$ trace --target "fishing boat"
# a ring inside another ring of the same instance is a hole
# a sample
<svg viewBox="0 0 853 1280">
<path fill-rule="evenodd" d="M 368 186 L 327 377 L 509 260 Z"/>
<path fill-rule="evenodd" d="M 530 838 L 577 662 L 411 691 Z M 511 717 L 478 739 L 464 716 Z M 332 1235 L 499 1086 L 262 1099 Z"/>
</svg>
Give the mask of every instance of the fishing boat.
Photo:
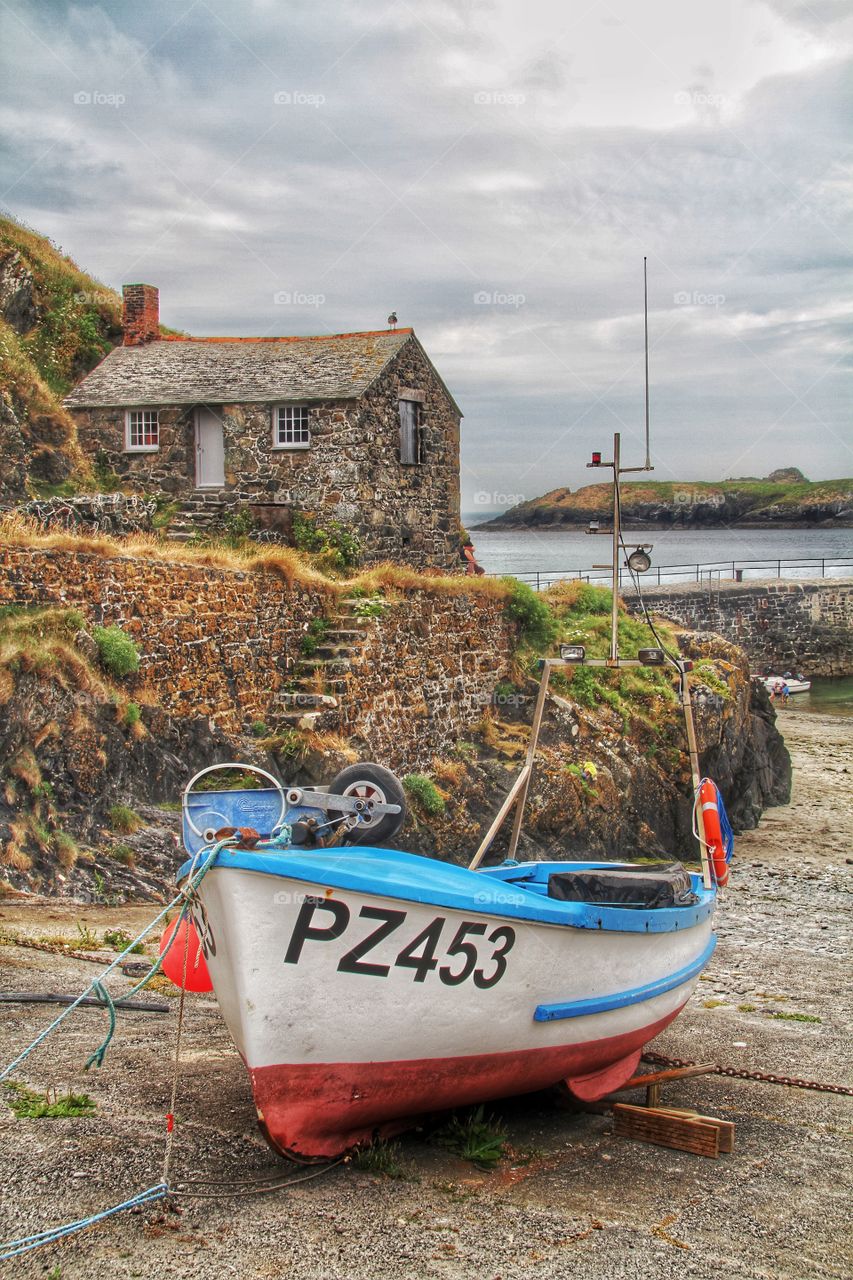
<svg viewBox="0 0 853 1280">
<path fill-rule="evenodd" d="M 388 848 L 406 816 L 404 791 L 392 773 L 376 764 L 351 765 L 325 788 L 286 787 L 265 770 L 252 770 L 262 785 L 209 790 L 215 771 L 246 766 L 212 766 L 191 780 L 183 794 L 184 841 L 189 857 L 178 875 L 187 884 L 204 856 L 212 859 L 192 898 L 192 938 L 186 942 L 183 975 L 203 967 L 249 1074 L 260 1128 L 277 1151 L 302 1157 L 328 1157 L 410 1126 L 425 1114 L 563 1083 L 582 1099 L 594 1100 L 623 1085 L 634 1074 L 643 1049 L 685 1006 L 714 950 L 713 917 L 718 890 L 726 883 L 732 841 L 725 839 L 719 791 L 700 776 L 689 686 L 690 663 L 657 647 L 626 657 L 618 652 L 618 596 L 614 589 L 609 658 L 588 659 L 582 646 L 566 645 L 543 660 L 526 762 L 467 867 Z M 677 863 L 648 865 L 592 860 L 519 862 L 516 856 L 551 671 L 574 664 L 617 668 L 670 661 L 677 670 L 694 786 L 700 874 Z M 615 587 L 623 553 L 632 563 L 620 529 L 619 482 L 622 469 L 617 434 L 611 463 L 594 454 L 593 466 L 613 467 L 614 480 L 613 563 Z M 483 865 L 498 831 L 513 812 L 507 857 L 497 866 Z"/>
</svg>

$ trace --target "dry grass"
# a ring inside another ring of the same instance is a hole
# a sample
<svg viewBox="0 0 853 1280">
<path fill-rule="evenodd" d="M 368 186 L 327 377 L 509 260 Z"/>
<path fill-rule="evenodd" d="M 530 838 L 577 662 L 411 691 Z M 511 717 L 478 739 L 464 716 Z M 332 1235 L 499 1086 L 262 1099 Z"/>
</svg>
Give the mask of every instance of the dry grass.
<svg viewBox="0 0 853 1280">
<path fill-rule="evenodd" d="M 436 780 L 452 787 L 459 787 L 468 778 L 468 771 L 465 761 L 458 759 L 453 760 L 434 757 L 432 763 L 432 774 Z"/>
<path fill-rule="evenodd" d="M 0 542 L 10 547 L 38 551 L 56 551 L 129 560 L 145 560 L 217 569 L 229 572 L 268 572 L 280 577 L 291 587 L 297 583 L 332 596 L 343 597 L 356 590 L 371 594 L 394 589 L 404 593 L 418 591 L 452 596 L 471 595 L 502 600 L 508 596 L 508 587 L 499 579 L 420 571 L 388 562 L 376 565 L 349 579 L 333 579 L 318 570 L 307 555 L 288 547 L 270 547 L 248 543 L 238 550 L 221 543 L 199 545 L 174 543 L 152 534 L 139 534 L 120 539 L 100 534 L 85 535 L 58 530 L 47 531 L 35 521 L 16 513 L 10 513 L 0 518 Z"/>
</svg>

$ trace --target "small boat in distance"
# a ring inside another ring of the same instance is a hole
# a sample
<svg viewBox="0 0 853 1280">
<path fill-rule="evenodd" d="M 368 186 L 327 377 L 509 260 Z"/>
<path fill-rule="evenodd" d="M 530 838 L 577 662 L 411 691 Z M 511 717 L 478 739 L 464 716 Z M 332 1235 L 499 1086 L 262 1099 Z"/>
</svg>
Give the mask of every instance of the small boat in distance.
<svg viewBox="0 0 853 1280">
<path fill-rule="evenodd" d="M 786 685 L 789 695 L 807 692 L 811 689 L 811 681 L 804 679 L 801 675 L 783 675 L 785 676 L 767 675 L 763 676 L 759 675 L 752 677 L 761 682 L 773 696 L 782 696 Z"/>
<path fill-rule="evenodd" d="M 618 572 L 625 547 L 619 527 L 619 435 L 611 462 L 592 461 L 614 471 L 613 602 L 610 655 L 588 659 L 582 646 L 562 645 L 558 657 L 544 657 L 526 762 L 467 868 L 386 847 L 405 820 L 405 794 L 393 774 L 378 765 L 351 765 L 323 789 L 286 788 L 267 772 L 236 765 L 211 766 L 192 779 L 183 793 L 183 837 L 189 856 L 178 877 L 187 882 L 205 857 L 211 864 L 192 895 L 193 946 L 199 945 L 222 1013 L 250 1076 L 259 1125 L 274 1149 L 303 1157 L 328 1157 L 411 1126 L 426 1114 L 564 1083 L 581 1099 L 594 1100 L 623 1085 L 634 1074 L 644 1046 L 678 1016 L 714 951 L 713 919 L 718 890 L 727 882 L 731 847 L 718 790 L 700 777 L 688 677 L 692 664 L 657 647 L 623 658 L 617 647 Z M 700 873 L 690 873 L 677 861 L 654 866 L 595 860 L 520 862 L 515 859 L 551 672 L 565 666 L 632 667 L 670 662 L 677 673 L 692 768 Z M 220 768 L 259 776 L 264 786 L 210 791 L 196 785 Z M 508 856 L 499 866 L 483 867 L 483 859 L 515 806 Z"/>
</svg>

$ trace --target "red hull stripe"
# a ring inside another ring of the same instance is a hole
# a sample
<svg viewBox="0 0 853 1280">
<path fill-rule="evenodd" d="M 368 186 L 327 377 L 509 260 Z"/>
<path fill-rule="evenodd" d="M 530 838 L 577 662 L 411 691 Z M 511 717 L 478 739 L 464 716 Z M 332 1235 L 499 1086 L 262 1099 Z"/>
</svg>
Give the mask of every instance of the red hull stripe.
<svg viewBox="0 0 853 1280">
<path fill-rule="evenodd" d="M 586 1043 L 492 1054 L 386 1062 L 287 1064 L 249 1069 L 261 1129 L 275 1148 L 308 1156 L 334 1156 L 356 1144 L 404 1130 L 418 1115 L 545 1088 L 562 1080 L 602 1073 L 601 1090 L 590 1089 L 590 1080 L 584 1083 L 583 1096 L 590 1100 L 618 1087 L 634 1073 L 637 1052 L 675 1018 L 679 1009 L 645 1028 Z M 624 1072 L 613 1070 L 624 1061 Z"/>
</svg>

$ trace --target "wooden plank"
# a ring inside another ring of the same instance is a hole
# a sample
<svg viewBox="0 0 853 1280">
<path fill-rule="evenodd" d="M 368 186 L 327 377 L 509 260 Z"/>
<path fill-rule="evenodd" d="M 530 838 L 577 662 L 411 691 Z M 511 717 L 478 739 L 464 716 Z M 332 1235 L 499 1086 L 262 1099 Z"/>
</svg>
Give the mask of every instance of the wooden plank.
<svg viewBox="0 0 853 1280">
<path fill-rule="evenodd" d="M 551 662 L 545 658 L 543 665 L 539 689 L 535 706 L 530 736 L 525 763 L 528 770 L 518 803 L 511 832 L 507 857 L 511 859 L 515 857 L 523 823 L 523 819 L 526 800 L 533 769 L 550 678 Z"/>
<path fill-rule="evenodd" d="M 518 796 L 521 787 L 526 783 L 530 773 L 530 765 L 525 765 L 516 779 L 469 865 L 468 870 L 473 870 L 477 869 Z"/>
<path fill-rule="evenodd" d="M 689 1066 L 675 1068 L 634 1076 L 620 1088 L 624 1089 L 645 1086 L 670 1080 L 688 1078 L 710 1073 L 715 1070 L 715 1063 L 703 1063 Z"/>
<path fill-rule="evenodd" d="M 692 1118 L 670 1114 L 659 1110 L 619 1103 L 613 1106 L 614 1122 L 614 1132 L 619 1135 L 716 1159 L 720 1151 L 720 1134 L 716 1125 Z"/>
<path fill-rule="evenodd" d="M 663 1107 L 659 1109 L 667 1114 L 678 1115 L 695 1119 L 705 1123 L 714 1125 L 717 1129 L 719 1134 L 719 1149 L 721 1154 L 729 1154 L 734 1150 L 735 1127 L 734 1122 L 727 1121 L 714 1117 L 704 1116 L 697 1112 L 668 1107 Z"/>
</svg>

